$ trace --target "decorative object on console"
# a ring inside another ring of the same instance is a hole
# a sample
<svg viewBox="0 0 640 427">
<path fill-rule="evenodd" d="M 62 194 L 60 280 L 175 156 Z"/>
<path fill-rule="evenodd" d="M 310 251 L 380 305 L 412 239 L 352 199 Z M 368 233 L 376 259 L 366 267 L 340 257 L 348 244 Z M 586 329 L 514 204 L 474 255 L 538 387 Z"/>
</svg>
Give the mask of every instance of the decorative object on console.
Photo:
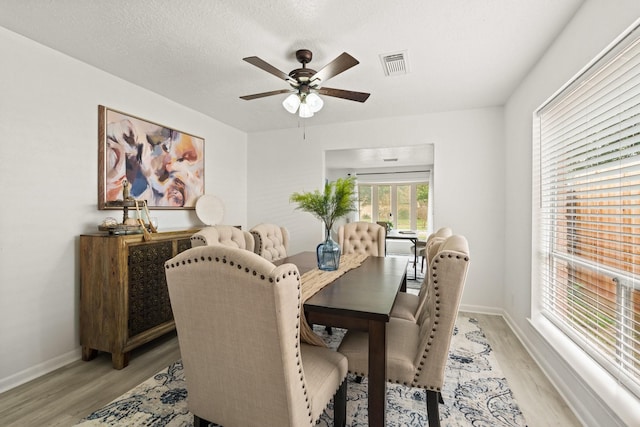
<svg viewBox="0 0 640 427">
<path fill-rule="evenodd" d="M 327 271 L 331 271 L 335 270 L 339 267 L 340 255 L 340 246 L 331 238 L 331 232 L 334 222 L 338 219 L 355 210 L 355 177 L 350 177 L 346 178 L 340 178 L 333 182 L 326 181 L 322 194 L 318 189 L 312 192 L 293 193 L 289 200 L 298 204 L 297 209 L 313 214 L 324 223 L 326 236 L 324 242 L 319 244 L 316 250 L 317 254 L 318 268 Z"/>
<path fill-rule="evenodd" d="M 99 106 L 99 144 L 98 209 L 123 208 L 122 204 L 127 198 L 145 200 L 149 208 L 162 209 L 194 209 L 196 201 L 204 192 L 204 139 L 161 125 L 132 116 L 103 106 Z M 125 189 L 125 180 L 130 185 Z"/>
<path fill-rule="evenodd" d="M 144 240 L 151 240 L 150 232 L 157 232 L 156 224 L 153 223 L 147 205 L 146 200 L 137 200 L 130 196 L 129 184 L 127 179 L 123 179 L 122 191 L 123 199 L 109 202 L 107 204 L 108 206 L 122 208 L 123 210 L 123 220 L 121 224 L 117 223 L 116 219 L 111 217 L 106 218 L 98 228 L 101 231 L 107 231 L 111 234 L 129 234 L 144 233 Z M 128 213 L 128 208 L 136 208 L 136 218 L 129 218 Z M 142 205 L 148 221 L 147 223 L 144 222 L 140 209 L 140 205 Z"/>
<path fill-rule="evenodd" d="M 114 227 L 119 224 L 118 223 L 116 219 L 112 217 L 106 217 L 101 224 L 102 227 Z"/>
<path fill-rule="evenodd" d="M 209 226 L 217 225 L 222 223 L 224 216 L 224 205 L 221 199 L 213 195 L 206 195 L 206 194 L 199 197 L 196 203 L 195 208 L 197 217 L 206 225 Z"/>
</svg>

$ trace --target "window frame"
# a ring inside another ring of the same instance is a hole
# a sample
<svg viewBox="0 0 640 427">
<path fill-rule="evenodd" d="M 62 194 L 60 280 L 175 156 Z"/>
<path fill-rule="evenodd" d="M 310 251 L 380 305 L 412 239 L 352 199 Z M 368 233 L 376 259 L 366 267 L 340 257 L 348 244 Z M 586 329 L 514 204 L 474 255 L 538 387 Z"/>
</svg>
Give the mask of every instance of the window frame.
<svg viewBox="0 0 640 427">
<path fill-rule="evenodd" d="M 410 186 L 410 210 L 409 214 L 410 220 L 410 230 L 417 230 L 417 217 L 418 212 L 417 193 L 417 185 L 427 185 L 431 190 L 431 186 L 428 180 L 423 181 L 408 181 L 404 182 L 400 181 L 388 182 L 366 182 L 358 183 L 358 196 L 360 193 L 360 186 L 370 186 L 372 190 L 371 199 L 371 222 L 383 221 L 378 218 L 379 211 L 378 208 L 378 188 L 384 186 L 390 186 L 391 211 L 393 227 L 397 228 L 398 208 L 397 203 L 398 199 L 397 194 L 398 187 L 405 186 Z M 427 227 L 423 230 L 421 229 L 417 231 L 426 233 L 429 227 L 430 218 L 427 216 Z M 360 219 L 360 203 L 358 199 L 358 208 L 357 215 L 359 221 Z M 431 191 L 428 197 L 431 198 Z"/>
<path fill-rule="evenodd" d="M 624 402 L 637 404 L 640 399 L 640 378 L 626 374 L 588 342 L 583 337 L 548 310 L 548 294 L 545 295 L 544 282 L 546 276 L 553 274 L 551 265 L 555 259 L 561 260 L 563 256 L 555 252 L 556 229 L 548 230 L 545 216 L 553 216 L 544 212 L 543 203 L 549 193 L 543 188 L 542 171 L 547 165 L 543 161 L 542 146 L 544 137 L 540 129 L 541 114 L 581 85 L 585 84 L 623 50 L 640 40 L 640 20 L 620 36 L 573 78 L 546 101 L 533 113 L 532 214 L 532 276 L 531 289 L 532 295 L 531 306 L 533 326 L 540 332 L 542 337 L 555 349 L 586 383 L 594 389 L 618 389 L 617 401 L 611 401 L 607 395 L 602 397 L 613 407 L 619 407 Z M 621 298 L 620 292 L 628 288 L 637 290 L 640 282 L 640 274 L 632 274 L 604 265 L 599 266 L 599 272 L 623 279 L 617 285 L 617 298 Z M 583 268 L 592 268 L 594 263 L 584 262 L 577 257 L 569 261 Z M 553 208 L 557 215 L 566 204 Z M 618 319 L 618 324 L 625 321 Z"/>
</svg>

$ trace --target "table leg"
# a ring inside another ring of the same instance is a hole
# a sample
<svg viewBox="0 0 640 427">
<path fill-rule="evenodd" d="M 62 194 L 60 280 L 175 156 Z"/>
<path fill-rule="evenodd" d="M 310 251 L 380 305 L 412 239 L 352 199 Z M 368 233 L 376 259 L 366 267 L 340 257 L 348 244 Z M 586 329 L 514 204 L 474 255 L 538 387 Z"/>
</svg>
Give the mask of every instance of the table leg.
<svg viewBox="0 0 640 427">
<path fill-rule="evenodd" d="M 368 406 L 369 427 L 385 427 L 386 423 L 386 322 L 382 321 L 369 321 L 369 341 Z"/>
<path fill-rule="evenodd" d="M 417 262 L 418 258 L 417 257 L 417 247 L 418 239 L 414 239 L 416 240 L 412 240 L 414 248 L 414 280 L 417 280 Z"/>
</svg>

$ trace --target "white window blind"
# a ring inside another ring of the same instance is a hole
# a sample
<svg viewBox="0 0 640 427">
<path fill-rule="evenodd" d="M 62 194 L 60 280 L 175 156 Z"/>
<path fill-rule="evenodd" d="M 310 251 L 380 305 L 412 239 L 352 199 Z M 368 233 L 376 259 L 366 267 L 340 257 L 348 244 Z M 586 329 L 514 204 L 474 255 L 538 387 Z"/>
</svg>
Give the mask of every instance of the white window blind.
<svg viewBox="0 0 640 427">
<path fill-rule="evenodd" d="M 538 288 L 539 308 L 543 314 L 629 390 L 640 396 L 640 32 L 636 27 L 534 113 L 534 194 L 539 195 L 537 210 L 534 214 L 534 230 L 538 230 L 539 257 L 537 262 L 539 282 L 533 285 Z"/>
</svg>

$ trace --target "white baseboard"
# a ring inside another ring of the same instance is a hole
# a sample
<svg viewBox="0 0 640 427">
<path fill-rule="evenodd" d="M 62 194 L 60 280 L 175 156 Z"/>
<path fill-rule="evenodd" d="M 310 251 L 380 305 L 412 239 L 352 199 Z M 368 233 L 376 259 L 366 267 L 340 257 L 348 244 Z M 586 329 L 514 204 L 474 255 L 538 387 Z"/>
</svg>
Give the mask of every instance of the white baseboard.
<svg viewBox="0 0 640 427">
<path fill-rule="evenodd" d="M 51 372 L 68 364 L 81 359 L 81 350 L 80 348 L 59 356 L 29 368 L 5 378 L 0 379 L 0 393 L 7 391 L 32 380 Z"/>
<path fill-rule="evenodd" d="M 483 314 L 495 315 L 499 315 L 504 317 L 504 310 L 494 307 L 490 307 L 474 305 L 462 304 L 459 307 L 459 311 Z"/>
</svg>

